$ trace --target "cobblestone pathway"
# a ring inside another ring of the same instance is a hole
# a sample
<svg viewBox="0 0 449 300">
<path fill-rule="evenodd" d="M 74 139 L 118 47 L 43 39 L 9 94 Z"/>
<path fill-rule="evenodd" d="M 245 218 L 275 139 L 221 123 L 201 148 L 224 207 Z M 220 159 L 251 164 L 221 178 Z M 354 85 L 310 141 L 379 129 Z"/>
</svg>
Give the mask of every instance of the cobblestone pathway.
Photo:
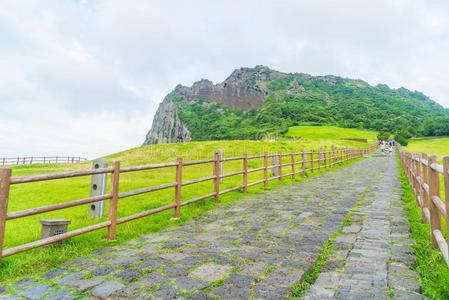
<svg viewBox="0 0 449 300">
<path fill-rule="evenodd" d="M 406 266 L 415 262 L 411 247 L 413 243 L 409 236 L 409 226 L 401 200 L 401 186 L 397 173 L 397 167 L 395 158 L 390 158 L 388 165 L 378 184 L 368 191 L 367 195 L 359 208 L 355 209 L 351 225 L 343 228 L 342 234 L 337 237 L 335 243 L 337 250 L 304 299 L 389 299 L 426 299 L 420 295 L 419 277 Z"/>
<path fill-rule="evenodd" d="M 344 217 L 361 202 L 366 201 L 355 213 L 352 226 L 344 229 L 347 234 L 342 234 L 334 245 L 339 249 L 326 266 L 324 272 L 306 296 L 310 299 L 332 297 L 344 299 L 385 298 L 390 288 L 394 289 L 395 295 L 405 298 L 418 295 L 419 286 L 415 275 L 403 264 L 414 260 L 409 254 L 408 225 L 400 207 L 400 191 L 394 159 L 388 164 L 386 158 L 373 157 L 299 183 L 284 186 L 263 194 L 242 199 L 217 209 L 193 221 L 161 231 L 121 245 L 104 249 L 90 256 L 70 261 L 60 268 L 50 271 L 37 280 L 23 280 L 7 288 L 2 295 L 0 283 L 0 299 L 107 299 L 179 299 L 285 299 L 290 295 L 292 286 L 298 283 L 317 258 L 322 244 L 341 228 Z"/>
</svg>

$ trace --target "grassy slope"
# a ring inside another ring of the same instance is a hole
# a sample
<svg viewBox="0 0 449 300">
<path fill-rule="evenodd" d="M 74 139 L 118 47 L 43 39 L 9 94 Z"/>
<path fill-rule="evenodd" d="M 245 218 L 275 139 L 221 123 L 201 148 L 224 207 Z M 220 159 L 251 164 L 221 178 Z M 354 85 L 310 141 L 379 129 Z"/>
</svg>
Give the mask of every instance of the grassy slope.
<svg viewBox="0 0 449 300">
<path fill-rule="evenodd" d="M 116 242 L 110 242 L 105 239 L 106 233 L 105 229 L 71 239 L 63 246 L 59 246 L 57 251 L 48 247 L 37 249 L 3 259 L 0 263 L 0 282 L 13 280 L 25 275 L 30 276 L 38 274 L 71 258 L 82 256 L 108 245 L 121 243 L 146 233 L 153 232 L 176 223 L 185 221 L 202 214 L 216 205 L 212 201 L 208 200 L 181 208 L 181 221 L 170 221 L 172 210 L 118 226 L 118 238 Z M 177 156 L 183 156 L 185 160 L 193 160 L 212 156 L 213 151 L 219 148 L 224 150 L 226 156 L 240 155 L 245 151 L 251 154 L 266 152 L 288 152 L 314 148 L 309 142 L 302 142 L 291 141 L 271 143 L 248 141 L 217 141 L 180 144 L 146 146 L 128 150 L 106 157 L 109 162 L 120 160 L 123 166 L 128 166 L 167 161 L 174 161 Z M 87 197 L 91 180 L 87 177 L 84 177 L 11 186 L 9 212 Z M 87 218 L 87 206 L 81 206 L 16 220 L 8 221 L 5 244 L 7 248 L 39 239 L 40 235 L 39 220 L 47 218 L 66 218 L 72 220 L 70 231 L 99 221 Z M 120 183 L 120 192 L 175 181 L 174 168 L 121 174 Z M 119 204 L 119 217 L 128 215 L 173 202 L 174 190 L 170 189 L 149 194 L 141 195 L 121 200 Z M 42 165 L 18 166 L 13 168 L 13 176 L 48 173 L 89 168 L 89 162 L 77 165 L 66 166 L 58 165 Z M 211 182 L 207 182 L 183 188 L 183 201 L 213 191 Z M 186 180 L 212 175 L 212 166 L 186 166 L 183 179 Z M 221 189 L 241 184 L 241 176 L 224 179 Z M 240 170 L 241 161 L 225 163 L 225 173 Z M 237 199 L 244 194 L 236 192 L 221 197 L 224 203 Z M 362 143 L 335 141 L 336 146 L 367 146 Z M 262 173 L 249 174 L 249 182 L 261 179 Z M 249 194 L 264 191 L 260 185 L 250 188 Z M 261 161 L 254 160 L 249 163 L 249 168 L 261 167 Z M 274 187 L 280 183 L 274 182 L 269 186 Z"/>
<path fill-rule="evenodd" d="M 404 190 L 403 200 L 406 205 L 411 228 L 411 234 L 416 243 L 414 247 L 417 264 L 415 270 L 420 274 L 423 291 L 424 294 L 434 299 L 449 299 L 449 270 L 442 256 L 438 250 L 432 250 L 430 242 L 430 229 L 428 224 L 421 222 L 421 213 L 416 203 L 416 199 L 410 186 L 407 178 L 402 168 L 400 168 L 400 174 L 402 183 Z"/>
<path fill-rule="evenodd" d="M 293 126 L 295 127 L 290 127 L 286 135 L 289 137 L 299 137 L 305 140 L 310 141 L 317 141 L 321 143 L 326 143 L 328 140 L 333 141 L 338 141 L 347 138 L 365 138 L 371 141 L 376 140 L 377 132 L 373 131 L 366 131 L 357 129 L 347 128 L 342 128 L 331 126 Z"/>
<path fill-rule="evenodd" d="M 449 155 L 449 138 L 434 138 L 436 139 L 422 140 L 416 140 L 410 139 L 409 143 L 405 149 L 410 152 L 415 153 L 421 152 L 426 153 L 430 155 L 435 155 L 440 158 Z"/>
</svg>

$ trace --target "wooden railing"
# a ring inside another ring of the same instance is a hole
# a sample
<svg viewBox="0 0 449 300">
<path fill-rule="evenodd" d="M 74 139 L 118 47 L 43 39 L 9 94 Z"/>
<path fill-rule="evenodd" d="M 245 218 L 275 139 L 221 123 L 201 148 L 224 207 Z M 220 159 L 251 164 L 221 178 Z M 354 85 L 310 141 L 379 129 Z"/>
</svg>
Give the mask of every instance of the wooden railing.
<svg viewBox="0 0 449 300">
<path fill-rule="evenodd" d="M 36 164 L 40 163 L 49 164 L 59 164 L 78 163 L 87 161 L 87 159 L 82 157 L 62 156 L 41 156 L 37 157 L 33 156 L 27 157 L 6 157 L 0 158 L 0 165 L 9 165 L 32 164 Z"/>
<path fill-rule="evenodd" d="M 10 256 L 31 249 L 57 242 L 102 228 L 108 228 L 108 240 L 116 240 L 116 226 L 136 219 L 173 209 L 175 218 L 179 218 L 181 214 L 181 207 L 212 197 L 218 203 L 221 195 L 238 190 L 246 192 L 249 187 L 262 184 L 267 188 L 269 181 L 289 176 L 294 179 L 297 174 L 305 176 L 308 171 L 312 172 L 338 164 L 361 156 L 375 149 L 377 145 L 372 145 L 366 148 L 348 149 L 349 148 L 325 150 L 283 154 L 244 155 L 236 157 L 221 158 L 219 151 L 216 151 L 213 159 L 209 159 L 185 162 L 182 158 L 178 158 L 176 162 L 163 163 L 128 167 L 120 167 L 120 162 L 114 162 L 112 167 L 81 171 L 68 172 L 53 174 L 18 177 L 11 177 L 11 169 L 0 169 L 0 258 Z M 109 199 L 109 220 L 99 223 L 11 248 L 3 249 L 5 233 L 5 228 L 7 221 L 44 213 L 97 202 Z M 112 173 L 110 192 L 102 195 L 13 212 L 8 212 L 8 198 L 11 185 L 44 181 Z M 144 211 L 128 216 L 117 218 L 117 207 L 119 199 L 162 190 L 170 188 L 175 188 L 174 203 Z M 175 182 L 123 192 L 119 192 L 119 186 L 120 174 L 163 168 L 176 168 Z M 182 201 L 182 187 L 192 185 L 208 181 L 214 181 L 212 192 L 186 201 Z M 211 176 L 185 181 L 183 181 L 183 168 L 187 166 L 213 164 L 213 172 Z M 222 190 L 220 188 L 220 180 L 232 176 L 242 176 L 242 184 Z M 225 174 L 222 174 L 222 162 L 242 161 L 242 170 Z M 248 173 L 263 172 L 263 179 L 248 183 Z M 262 166 L 252 169 L 248 169 L 248 160 L 261 159 Z M 268 159 L 277 157 L 277 163 L 273 165 L 268 165 Z M 275 171 L 275 176 L 269 177 L 269 169 Z M 290 163 L 282 163 L 283 158 L 289 159 Z M 286 167 L 290 167 L 289 171 L 284 172 Z"/>
<path fill-rule="evenodd" d="M 443 157 L 443 165 L 438 164 L 437 156 L 429 156 L 423 153 L 415 154 L 402 151 L 400 153 L 401 161 L 416 198 L 417 203 L 421 210 L 422 221 L 430 224 L 430 232 L 432 247 L 440 250 L 448 266 L 449 266 L 448 240 L 445 240 L 441 230 L 441 217 L 446 218 L 446 223 L 449 230 L 449 225 L 447 212 L 449 208 L 449 157 Z M 441 175 L 444 182 L 444 203 L 440 195 L 440 179 Z"/>
</svg>

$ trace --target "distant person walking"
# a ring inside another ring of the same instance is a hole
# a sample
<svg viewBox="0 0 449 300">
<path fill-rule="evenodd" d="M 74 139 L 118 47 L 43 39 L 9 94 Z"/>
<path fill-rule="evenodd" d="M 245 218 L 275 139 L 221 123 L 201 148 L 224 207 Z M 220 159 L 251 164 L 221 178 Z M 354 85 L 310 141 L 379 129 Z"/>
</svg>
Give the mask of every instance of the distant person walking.
<svg viewBox="0 0 449 300">
<path fill-rule="evenodd" d="M 392 156 L 393 148 L 392 146 L 388 146 L 387 150 L 388 152 L 388 156 Z"/>
<path fill-rule="evenodd" d="M 380 150 L 382 154 L 385 153 L 385 145 L 383 141 L 382 141 L 380 145 Z"/>
</svg>

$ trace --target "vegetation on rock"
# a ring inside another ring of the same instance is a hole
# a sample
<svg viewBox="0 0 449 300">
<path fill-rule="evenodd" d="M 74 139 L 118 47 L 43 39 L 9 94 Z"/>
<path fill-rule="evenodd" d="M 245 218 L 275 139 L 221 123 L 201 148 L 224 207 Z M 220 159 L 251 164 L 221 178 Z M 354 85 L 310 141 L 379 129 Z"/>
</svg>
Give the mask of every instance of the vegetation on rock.
<svg viewBox="0 0 449 300">
<path fill-rule="evenodd" d="M 244 139 L 259 139 L 268 134 L 286 134 L 290 126 L 305 125 L 332 125 L 342 127 L 376 130 L 381 133 L 380 137 L 391 136 L 398 140 L 401 144 L 405 145 L 411 136 L 444 135 L 449 135 L 449 111 L 419 92 L 412 92 L 404 88 L 392 89 L 385 85 L 372 86 L 362 81 L 349 79 L 333 76 L 315 77 L 305 74 L 298 74 L 294 73 L 266 82 L 258 82 L 267 90 L 267 97 L 261 108 L 244 111 L 228 108 L 213 101 L 213 99 L 185 102 L 180 107 L 180 118 L 190 132 L 193 140 Z"/>
</svg>

